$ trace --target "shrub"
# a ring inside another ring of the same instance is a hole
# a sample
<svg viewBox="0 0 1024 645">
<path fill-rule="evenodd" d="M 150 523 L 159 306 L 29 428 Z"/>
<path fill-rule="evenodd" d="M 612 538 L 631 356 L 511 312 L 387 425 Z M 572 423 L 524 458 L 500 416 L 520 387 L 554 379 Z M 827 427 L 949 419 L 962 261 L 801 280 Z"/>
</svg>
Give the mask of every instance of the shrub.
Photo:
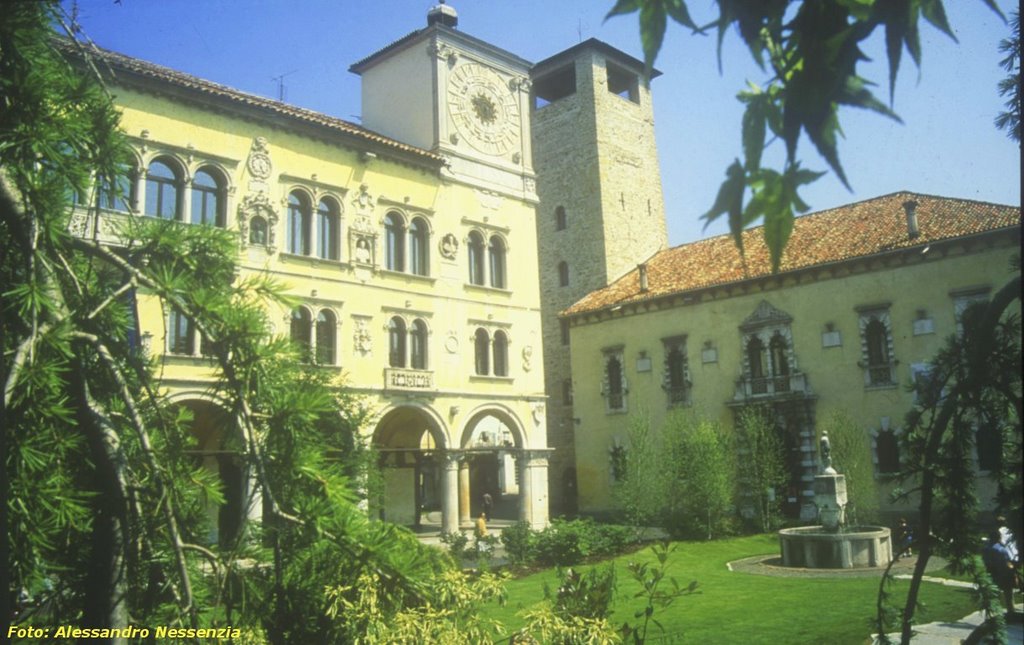
<svg viewBox="0 0 1024 645">
<path fill-rule="evenodd" d="M 534 558 L 538 564 L 545 566 L 565 566 L 579 563 L 588 553 L 575 522 L 568 522 L 560 520 L 555 520 L 546 528 L 535 535 L 534 550 Z"/>
<path fill-rule="evenodd" d="M 447 546 L 449 552 L 455 561 L 459 562 L 471 554 L 468 548 L 469 537 L 460 531 L 449 532 L 444 530 L 440 535 L 440 541 Z"/>
<path fill-rule="evenodd" d="M 514 524 L 504 528 L 501 533 L 501 541 L 504 546 L 507 559 L 511 566 L 522 566 L 532 560 L 533 552 L 532 540 L 534 532 L 526 521 L 519 521 Z"/>
</svg>

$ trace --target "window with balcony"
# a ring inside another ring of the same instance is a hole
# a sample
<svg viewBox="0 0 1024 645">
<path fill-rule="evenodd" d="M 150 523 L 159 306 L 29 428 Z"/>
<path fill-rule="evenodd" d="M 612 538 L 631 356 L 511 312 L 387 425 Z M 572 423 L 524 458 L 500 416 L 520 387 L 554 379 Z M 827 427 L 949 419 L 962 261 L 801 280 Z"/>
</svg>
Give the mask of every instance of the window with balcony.
<svg viewBox="0 0 1024 645">
<path fill-rule="evenodd" d="M 221 227 L 225 226 L 225 182 L 220 172 L 212 168 L 203 167 L 196 172 L 191 185 L 191 220 L 193 224 Z"/>
<path fill-rule="evenodd" d="M 418 319 L 413 321 L 410 331 L 410 346 L 411 352 L 410 361 L 412 369 L 423 370 L 427 369 L 428 363 L 428 330 L 425 322 Z"/>
<path fill-rule="evenodd" d="M 798 371 L 791 328 L 792 318 L 786 313 L 772 306 L 766 301 L 762 301 L 757 308 L 740 326 L 742 343 L 742 376 L 737 382 L 736 400 L 741 400 L 753 397 L 768 397 L 793 393 L 808 394 L 806 376 Z"/>
<path fill-rule="evenodd" d="M 401 368 L 406 366 L 406 326 L 403 319 L 396 316 L 391 319 L 389 323 L 389 365 L 392 367 L 397 367 Z"/>
<path fill-rule="evenodd" d="M 151 162 L 146 173 L 145 200 L 145 214 L 152 217 L 171 220 L 181 220 L 183 184 L 183 173 L 178 164 L 168 158 L 162 157 Z"/>
</svg>

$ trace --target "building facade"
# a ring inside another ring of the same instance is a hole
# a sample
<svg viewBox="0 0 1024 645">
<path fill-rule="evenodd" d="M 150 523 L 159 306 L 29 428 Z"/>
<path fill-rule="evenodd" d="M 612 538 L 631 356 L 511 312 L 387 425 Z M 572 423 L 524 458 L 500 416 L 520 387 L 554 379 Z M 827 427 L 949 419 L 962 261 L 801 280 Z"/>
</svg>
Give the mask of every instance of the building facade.
<svg viewBox="0 0 1024 645">
<path fill-rule="evenodd" d="M 673 410 L 684 407 L 731 428 L 739 410 L 751 404 L 767 406 L 785 447 L 789 484 L 781 492 L 784 510 L 791 518 L 814 519 L 812 483 L 818 468 L 816 432 L 835 411 L 844 413 L 869 435 L 883 512 L 906 511 L 888 501 L 900 460 L 898 439 L 904 417 L 914 404 L 910 383 L 928 374 L 928 362 L 957 328 L 959 316 L 970 302 L 986 298 L 1012 277 L 1011 258 L 1020 251 L 1020 208 L 910 193 L 897 193 L 797 218 L 779 273 L 773 274 L 760 229 L 744 232 L 745 258 L 741 258 L 729 234 L 662 251 L 618 280 L 591 293 L 561 314 L 571 333 L 576 455 L 580 509 L 589 512 L 610 511 L 615 455 L 628 447 L 628 423 L 643 412 L 658 429 Z M 982 474 L 998 456 L 979 427 L 977 460 Z M 987 505 L 995 492 L 993 483 L 983 476 L 980 499 Z"/>
<path fill-rule="evenodd" d="M 455 14 L 443 5 L 432 10 L 426 26 L 352 66 L 363 79 L 365 127 L 242 92 L 112 52 L 94 51 L 97 68 L 110 71 L 109 83 L 134 152 L 122 200 L 101 192 L 98 232 L 83 208 L 73 222 L 77 233 L 116 241 L 117 219 L 142 216 L 224 228 L 237 233 L 241 274 L 269 272 L 302 304 L 292 310 L 272 310 L 275 329 L 305 347 L 310 363 L 336 374 L 371 406 L 372 420 L 362 431 L 382 457 L 385 499 L 373 514 L 399 524 L 418 525 L 423 510 L 440 510 L 442 529 L 452 531 L 469 522 L 486 493 L 516 501 L 511 516 L 542 528 L 548 519 L 546 424 L 535 211 L 537 198 L 530 146 L 529 63 L 454 29 Z M 207 393 L 212 369 L 191 322 L 141 293 L 138 300 L 141 329 L 152 353 L 161 359 L 163 381 L 174 401 L 193 410 L 199 458 L 223 479 L 227 504 L 209 509 L 221 533 L 233 532 L 245 516 L 259 517 L 259 504 L 244 462 L 232 450 L 232 430 L 225 414 Z M 402 101 L 392 100 L 401 86 Z"/>
</svg>

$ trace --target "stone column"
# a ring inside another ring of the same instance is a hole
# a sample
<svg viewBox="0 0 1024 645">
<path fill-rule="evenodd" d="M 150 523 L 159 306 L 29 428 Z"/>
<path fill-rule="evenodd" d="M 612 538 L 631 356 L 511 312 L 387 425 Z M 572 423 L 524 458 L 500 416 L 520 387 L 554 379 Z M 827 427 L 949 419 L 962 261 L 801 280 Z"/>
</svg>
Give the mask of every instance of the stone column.
<svg viewBox="0 0 1024 645">
<path fill-rule="evenodd" d="M 457 453 L 450 451 L 443 453 L 443 463 L 442 484 L 443 488 L 442 505 L 442 519 L 441 526 L 443 532 L 457 532 L 459 528 L 458 507 L 459 503 L 458 482 L 459 459 Z"/>
<path fill-rule="evenodd" d="M 529 523 L 533 529 L 544 529 L 548 524 L 548 458 L 552 450 L 548 449 L 521 451 L 519 456 L 520 480 L 520 519 Z"/>
<path fill-rule="evenodd" d="M 532 515 L 532 492 L 533 488 L 531 478 L 531 472 L 529 467 L 530 453 L 529 451 L 524 450 L 519 453 L 517 461 L 517 467 L 520 473 L 519 506 L 519 520 L 529 522 Z"/>
<path fill-rule="evenodd" d="M 459 502 L 458 506 L 460 524 L 468 524 L 472 523 L 470 501 L 471 501 L 470 480 L 470 472 L 468 459 L 464 459 L 460 461 L 458 482 L 459 488 Z"/>
</svg>

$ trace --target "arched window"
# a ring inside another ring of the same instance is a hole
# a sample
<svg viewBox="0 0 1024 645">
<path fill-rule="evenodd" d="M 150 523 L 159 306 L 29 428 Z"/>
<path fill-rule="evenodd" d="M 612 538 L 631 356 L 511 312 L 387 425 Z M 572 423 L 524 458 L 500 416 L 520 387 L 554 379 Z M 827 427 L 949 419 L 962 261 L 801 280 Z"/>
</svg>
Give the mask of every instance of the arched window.
<svg viewBox="0 0 1024 645">
<path fill-rule="evenodd" d="M 125 212 L 129 212 L 135 199 L 135 187 L 136 171 L 132 164 L 124 163 L 118 165 L 118 174 L 113 180 L 108 177 L 99 177 L 98 208 Z M 77 199 L 75 203 L 81 203 Z"/>
<path fill-rule="evenodd" d="M 182 355 L 191 355 L 194 353 L 195 341 L 195 329 L 192 321 L 179 311 L 175 310 L 171 310 L 169 320 L 168 330 L 167 349 L 168 353 Z"/>
<path fill-rule="evenodd" d="M 469 283 L 476 285 L 484 285 L 484 244 L 482 236 L 477 231 L 472 231 L 469 235 L 467 244 L 469 267 Z"/>
<path fill-rule="evenodd" d="M 319 312 L 316 323 L 316 363 L 322 365 L 331 365 L 335 364 L 336 356 L 336 317 L 330 310 L 324 309 Z"/>
<path fill-rule="evenodd" d="M 499 330 L 495 332 L 493 342 L 493 366 L 495 376 L 508 376 L 508 337 L 504 331 Z"/>
<path fill-rule="evenodd" d="M 411 365 L 412 369 L 426 369 L 428 358 L 427 345 L 428 331 L 425 323 L 421 320 L 417 319 L 413 323 L 410 333 L 411 347 Z"/>
<path fill-rule="evenodd" d="M 869 381 L 871 385 L 877 385 L 888 384 L 892 382 L 888 344 L 888 333 L 884 323 L 874 317 L 867 325 L 864 332 L 868 362 L 868 369 Z"/>
<path fill-rule="evenodd" d="M 608 384 L 608 408 L 615 410 L 621 410 L 624 406 L 623 388 L 622 377 L 622 365 L 617 357 L 609 357 L 606 362 L 606 376 Z"/>
<path fill-rule="evenodd" d="M 426 222 L 419 218 L 414 218 L 409 226 L 408 235 L 409 270 L 413 274 L 426 276 L 429 272 L 429 259 L 428 250 L 429 230 Z"/>
<path fill-rule="evenodd" d="M 262 216 L 254 216 L 250 222 L 249 243 L 256 245 L 266 245 L 268 237 L 267 222 Z"/>
<path fill-rule="evenodd" d="M 474 348 L 475 346 L 475 370 L 477 375 L 489 375 L 489 354 L 490 344 L 487 332 L 480 327 L 475 333 Z"/>
<path fill-rule="evenodd" d="M 767 373 L 766 357 L 764 344 L 758 337 L 754 336 L 748 341 L 747 348 L 747 356 L 750 368 L 750 377 L 754 379 L 760 379 L 765 377 Z"/>
<path fill-rule="evenodd" d="M 402 218 L 398 213 L 390 212 L 385 216 L 385 268 L 394 271 L 404 271 L 404 227 Z"/>
<path fill-rule="evenodd" d="M 406 363 L 406 326 L 404 321 L 398 317 L 393 317 L 389 323 L 389 365 L 392 367 L 405 367 Z"/>
<path fill-rule="evenodd" d="M 324 199 L 319 202 L 317 213 L 317 255 L 321 258 L 331 260 L 339 260 L 339 242 L 340 210 L 336 202 L 332 199 Z"/>
<path fill-rule="evenodd" d="M 290 334 L 290 339 L 298 346 L 301 356 L 301 360 L 308 361 L 310 356 L 311 328 L 311 317 L 309 312 L 303 307 L 297 307 L 291 311 Z"/>
<path fill-rule="evenodd" d="M 567 217 L 566 212 L 564 206 L 558 206 L 555 210 L 555 228 L 559 231 L 567 229 Z"/>
<path fill-rule="evenodd" d="M 489 252 L 490 262 L 490 286 L 502 289 L 506 287 L 506 255 L 504 242 L 499 236 L 492 236 L 490 240 Z"/>
<path fill-rule="evenodd" d="M 564 287 L 569 285 L 569 268 L 567 263 L 563 261 L 558 264 L 559 287 L 560 286 Z"/>
<path fill-rule="evenodd" d="M 146 215 L 159 218 L 173 220 L 179 220 L 181 211 L 181 195 L 182 181 L 181 174 L 169 160 L 157 159 L 150 163 L 146 178 L 145 211 Z"/>
<path fill-rule="evenodd" d="M 310 255 L 310 231 L 311 207 L 309 199 L 302 192 L 294 191 L 288 196 L 288 213 L 287 217 L 288 227 L 288 252 L 297 255 Z"/>
<path fill-rule="evenodd" d="M 786 340 L 779 334 L 775 334 L 771 340 L 769 346 L 771 357 L 771 370 L 773 376 L 787 376 L 789 373 L 789 367 Z"/>
<path fill-rule="evenodd" d="M 898 440 L 894 431 L 890 430 L 883 430 L 876 435 L 876 451 L 878 470 L 879 473 L 898 473 L 900 470 L 900 461 Z"/>
<path fill-rule="evenodd" d="M 196 224 L 223 227 L 225 223 L 224 185 L 218 173 L 206 168 L 202 168 L 196 172 L 192 182 L 191 217 L 192 223 Z"/>
</svg>

